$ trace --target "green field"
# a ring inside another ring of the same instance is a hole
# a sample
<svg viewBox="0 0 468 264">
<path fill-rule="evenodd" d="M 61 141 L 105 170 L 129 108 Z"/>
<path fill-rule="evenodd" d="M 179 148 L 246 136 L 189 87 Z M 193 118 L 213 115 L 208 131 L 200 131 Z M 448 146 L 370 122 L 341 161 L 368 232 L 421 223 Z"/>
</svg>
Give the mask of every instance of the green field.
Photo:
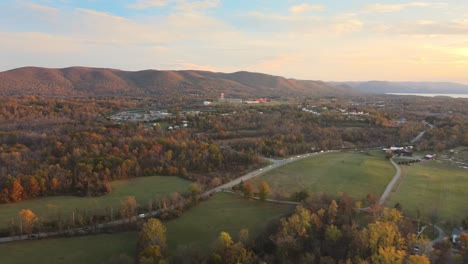
<svg viewBox="0 0 468 264">
<path fill-rule="evenodd" d="M 267 172 L 252 180 L 255 186 L 262 181 L 266 181 L 271 187 L 272 193 L 276 192 L 288 196 L 297 191 L 306 190 L 312 193 L 323 193 L 336 194 L 343 192 L 357 199 L 362 199 L 368 194 L 372 194 L 376 197 L 380 197 L 387 185 L 394 175 L 396 170 L 389 161 L 379 155 L 367 155 L 363 153 L 328 153 L 315 156 L 291 163 L 277 169 Z"/>
<path fill-rule="evenodd" d="M 137 232 L 129 232 L 126 233 L 94 235 L 90 236 L 69 238 L 63 238 L 17 242 L 4 244 L 0 244 L 0 263 L 5 264 L 42 263 L 54 264 L 56 263 L 71 264 L 80 264 L 84 263 L 89 264 L 114 263 L 111 261 L 123 253 L 133 258 L 136 254 L 136 250 Z"/>
<path fill-rule="evenodd" d="M 416 210 L 419 209 L 422 218 L 426 220 L 430 220 L 431 216 L 435 214 L 437 220 L 453 220 L 459 223 L 460 219 L 467 216 L 468 212 L 468 198 L 466 190 L 468 190 L 468 170 L 453 167 L 448 163 L 441 161 L 426 161 L 410 166 L 403 167 L 406 172 L 402 174 L 402 178 L 399 184 L 392 194 L 385 205 L 393 207 L 398 202 L 401 204 L 406 214 L 412 217 L 416 217 Z"/>
<path fill-rule="evenodd" d="M 191 245 L 201 247 L 205 250 L 209 250 L 212 244 L 218 236 L 221 231 L 225 231 L 231 234 L 232 238 L 236 238 L 240 229 L 247 228 L 252 238 L 259 234 L 262 230 L 271 220 L 282 216 L 294 207 L 290 205 L 279 205 L 271 203 L 245 199 L 234 194 L 226 193 L 218 193 L 213 197 L 197 206 L 184 213 L 181 217 L 166 223 L 167 229 L 167 237 L 169 248 L 174 251 L 178 245 Z"/>
<path fill-rule="evenodd" d="M 110 215 L 110 209 L 112 206 L 114 217 L 118 215 L 120 203 L 120 201 L 128 196 L 135 196 L 139 204 L 145 208 L 149 200 L 153 200 L 157 198 L 176 191 L 186 191 L 191 182 L 176 177 L 162 176 L 155 176 L 151 177 L 145 177 L 111 182 L 112 189 L 111 193 L 103 196 L 90 198 L 86 197 L 66 196 L 49 197 L 34 199 L 12 204 L 4 204 L 0 205 L 0 228 L 5 228 L 12 219 L 16 219 L 20 210 L 25 209 L 30 209 L 43 219 L 56 219 L 59 215 L 63 218 L 70 218 L 73 212 L 85 212 L 89 215 L 93 214 L 106 215 Z"/>
</svg>

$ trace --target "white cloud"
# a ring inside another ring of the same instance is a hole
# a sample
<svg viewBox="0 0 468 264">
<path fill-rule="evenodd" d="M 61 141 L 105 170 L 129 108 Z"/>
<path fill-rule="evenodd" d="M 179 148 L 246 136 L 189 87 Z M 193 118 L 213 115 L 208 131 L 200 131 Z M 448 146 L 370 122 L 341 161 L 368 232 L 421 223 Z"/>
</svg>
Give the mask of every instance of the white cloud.
<svg viewBox="0 0 468 264">
<path fill-rule="evenodd" d="M 173 0 L 138 0 L 133 4 L 129 5 L 128 7 L 134 9 L 143 9 L 159 7 L 164 7 L 172 3 L 176 2 L 180 2 L 181 1 Z"/>
<path fill-rule="evenodd" d="M 380 27 L 380 32 L 383 33 L 411 35 L 441 36 L 451 35 L 455 35 L 466 36 L 468 33 L 468 20 L 437 21 L 425 20 L 420 21 L 413 21 L 405 22 L 393 25 L 388 25 L 384 27 Z"/>
<path fill-rule="evenodd" d="M 297 5 L 293 6 L 290 8 L 290 12 L 295 13 L 300 13 L 310 11 L 321 11 L 325 9 L 323 6 L 317 5 L 313 5 L 304 3 L 304 4 Z"/>
<path fill-rule="evenodd" d="M 32 3 L 23 3 L 24 6 L 35 11 L 43 13 L 49 15 L 56 15 L 60 13 L 60 12 L 58 9 L 42 5 L 40 5 Z"/>
<path fill-rule="evenodd" d="M 197 1 L 189 0 L 137 0 L 134 4 L 127 6 L 132 9 L 139 9 L 158 8 L 165 7 L 170 5 L 174 5 L 174 9 L 178 10 L 189 11 L 194 11 L 217 7 L 221 0 L 201 0 Z"/>
<path fill-rule="evenodd" d="M 397 4 L 385 4 L 379 3 L 368 5 L 366 9 L 367 12 L 395 12 L 403 10 L 408 8 L 415 7 L 441 7 L 449 5 L 446 3 L 442 3 L 420 2 L 409 2 L 411 3 Z"/>
<path fill-rule="evenodd" d="M 335 32 L 340 35 L 343 34 L 347 34 L 359 31 L 361 30 L 364 24 L 361 20 L 355 19 L 350 19 L 346 20 L 337 22 L 334 26 L 335 28 Z"/>
<path fill-rule="evenodd" d="M 189 62 L 182 61 L 180 62 L 176 62 L 174 66 L 173 65 L 173 69 L 183 69 L 181 70 L 187 69 L 203 71 L 219 72 L 219 69 L 215 67 L 208 65 L 202 65 Z"/>
<path fill-rule="evenodd" d="M 216 7 L 220 4 L 220 0 L 206 0 L 204 1 L 184 1 L 180 3 L 174 9 L 186 11 L 192 12 L 190 11 L 202 10 Z"/>
</svg>

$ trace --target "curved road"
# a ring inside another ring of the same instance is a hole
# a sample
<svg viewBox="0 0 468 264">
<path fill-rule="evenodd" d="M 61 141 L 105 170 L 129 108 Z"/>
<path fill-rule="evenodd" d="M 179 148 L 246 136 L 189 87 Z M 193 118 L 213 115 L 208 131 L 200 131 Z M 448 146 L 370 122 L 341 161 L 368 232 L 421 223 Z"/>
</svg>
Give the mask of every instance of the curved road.
<svg viewBox="0 0 468 264">
<path fill-rule="evenodd" d="M 246 181 L 265 172 L 295 161 L 309 157 L 314 155 L 323 154 L 321 153 L 314 153 L 310 154 L 306 154 L 300 155 L 286 159 L 282 160 L 278 160 L 268 159 L 274 164 L 268 165 L 268 166 L 246 174 L 227 183 L 217 187 L 202 194 L 201 196 L 204 197 L 208 196 L 213 193 L 222 191 L 222 190 L 230 188 L 238 184 L 242 181 Z M 86 233 L 93 230 L 109 227 L 121 225 L 128 222 L 128 219 L 121 219 L 110 222 L 99 224 L 91 226 L 76 228 L 59 232 L 36 233 L 32 234 L 31 238 L 34 239 L 58 236 L 73 233 L 78 233 L 82 232 Z M 0 237 L 0 243 L 3 243 L 31 239 L 26 235 L 18 236 L 6 237 Z M 164 211 L 160 209 L 152 212 L 141 215 L 137 218 L 144 218 L 156 216 Z M 282 203 L 297 204 L 294 202 L 284 202 Z M 281 201 L 270 200 L 268 201 L 275 202 L 279 202 Z M 336 151 L 323 152 L 323 153 L 336 152 Z"/>
<path fill-rule="evenodd" d="M 381 197 L 379 201 L 379 205 L 383 205 L 384 201 L 385 202 L 393 188 L 396 183 L 401 175 L 401 168 L 392 160 L 394 159 L 390 159 L 390 161 L 395 168 L 396 168 L 396 172 L 392 180 L 389 184 L 384 192 Z"/>
<path fill-rule="evenodd" d="M 432 226 L 435 228 L 436 228 L 439 234 L 437 238 L 431 241 L 426 245 L 425 252 L 427 255 L 430 254 L 430 253 L 432 249 L 434 244 L 438 242 L 443 241 L 447 235 L 445 233 L 441 228 L 435 225 Z"/>
<path fill-rule="evenodd" d="M 379 200 L 379 205 L 383 205 L 387 199 L 399 178 L 400 178 L 401 174 L 401 168 L 392 160 L 394 159 L 390 159 L 390 161 L 397 171 L 392 180 L 389 184 Z M 432 249 L 434 244 L 443 240 L 447 236 L 443 230 L 439 227 L 435 225 L 433 225 L 437 230 L 439 234 L 437 238 L 429 242 L 426 246 L 425 250 L 425 254 L 429 254 L 430 253 Z"/>
<path fill-rule="evenodd" d="M 234 186 L 246 181 L 263 173 L 274 169 L 289 163 L 306 158 L 317 155 L 326 153 L 335 152 L 337 151 L 327 151 L 329 152 L 313 153 L 305 154 L 292 157 L 288 159 L 279 160 L 269 159 L 273 164 L 268 166 L 246 174 L 227 183 L 219 186 L 200 195 L 203 197 L 209 196 L 211 194 L 222 191 L 226 189 L 232 188 Z"/>
</svg>

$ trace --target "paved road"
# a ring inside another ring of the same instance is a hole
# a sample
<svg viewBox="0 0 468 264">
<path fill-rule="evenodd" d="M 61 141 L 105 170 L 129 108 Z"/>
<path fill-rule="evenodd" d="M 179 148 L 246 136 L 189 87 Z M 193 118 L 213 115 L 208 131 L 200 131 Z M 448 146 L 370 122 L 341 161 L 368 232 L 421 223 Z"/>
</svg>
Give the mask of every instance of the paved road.
<svg viewBox="0 0 468 264">
<path fill-rule="evenodd" d="M 434 244 L 438 242 L 443 241 L 447 236 L 443 230 L 439 227 L 435 225 L 433 225 L 437 230 L 439 234 L 437 238 L 431 241 L 426 245 L 425 252 L 426 255 L 429 255 L 432 250 Z"/>
<path fill-rule="evenodd" d="M 401 168 L 392 160 L 394 159 L 390 159 L 390 161 L 395 168 L 396 168 L 396 172 L 392 180 L 389 184 L 379 200 L 379 204 L 382 206 L 390 194 L 394 186 L 398 180 L 401 175 Z"/>
<path fill-rule="evenodd" d="M 209 196 L 211 194 L 222 191 L 226 189 L 232 188 L 232 187 L 255 177 L 263 173 L 274 169 L 289 163 L 306 158 L 317 155 L 326 153 L 335 152 L 337 151 L 327 151 L 329 152 L 313 153 L 305 154 L 292 157 L 287 159 L 280 160 L 268 159 L 273 163 L 268 166 L 246 174 L 229 182 L 206 192 L 201 195 L 203 197 Z"/>
<path fill-rule="evenodd" d="M 410 143 L 413 144 L 417 142 L 422 138 L 426 131 L 423 131 L 420 133 L 412 140 L 411 141 Z"/>
<path fill-rule="evenodd" d="M 315 155 L 322 154 L 320 153 L 314 153 L 310 154 L 299 155 L 288 159 L 279 160 L 269 159 L 273 163 L 265 167 L 249 173 L 242 176 L 232 181 L 208 191 L 202 194 L 203 198 L 213 193 L 228 189 L 238 184 L 242 181 L 246 181 L 265 172 L 276 168 L 295 161 L 309 157 Z M 36 233 L 32 235 L 32 239 L 44 238 L 49 237 L 59 236 L 67 234 L 79 233 L 81 232 L 86 233 L 93 230 L 116 226 L 121 225 L 128 222 L 127 218 L 114 221 L 80 228 L 76 228 L 60 232 Z M 26 235 L 19 236 L 5 237 L 0 238 L 0 243 L 12 242 L 14 241 L 27 240 L 30 238 Z M 143 215 L 142 218 L 153 217 L 158 215 L 164 211 L 162 210 L 158 210 Z M 298 204 L 294 202 L 283 202 L 281 203 Z M 279 201 L 269 199 L 269 201 L 274 202 L 281 202 Z M 334 152 L 333 150 L 328 152 Z"/>
</svg>

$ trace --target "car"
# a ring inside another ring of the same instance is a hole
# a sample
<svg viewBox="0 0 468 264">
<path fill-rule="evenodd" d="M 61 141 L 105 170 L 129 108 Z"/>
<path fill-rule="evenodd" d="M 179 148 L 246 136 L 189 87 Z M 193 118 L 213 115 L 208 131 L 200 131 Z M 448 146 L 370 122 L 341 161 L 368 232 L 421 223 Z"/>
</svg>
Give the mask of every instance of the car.
<svg viewBox="0 0 468 264">
<path fill-rule="evenodd" d="M 144 218 L 145 216 L 145 214 L 139 214 L 138 217 L 140 218 Z"/>
</svg>

